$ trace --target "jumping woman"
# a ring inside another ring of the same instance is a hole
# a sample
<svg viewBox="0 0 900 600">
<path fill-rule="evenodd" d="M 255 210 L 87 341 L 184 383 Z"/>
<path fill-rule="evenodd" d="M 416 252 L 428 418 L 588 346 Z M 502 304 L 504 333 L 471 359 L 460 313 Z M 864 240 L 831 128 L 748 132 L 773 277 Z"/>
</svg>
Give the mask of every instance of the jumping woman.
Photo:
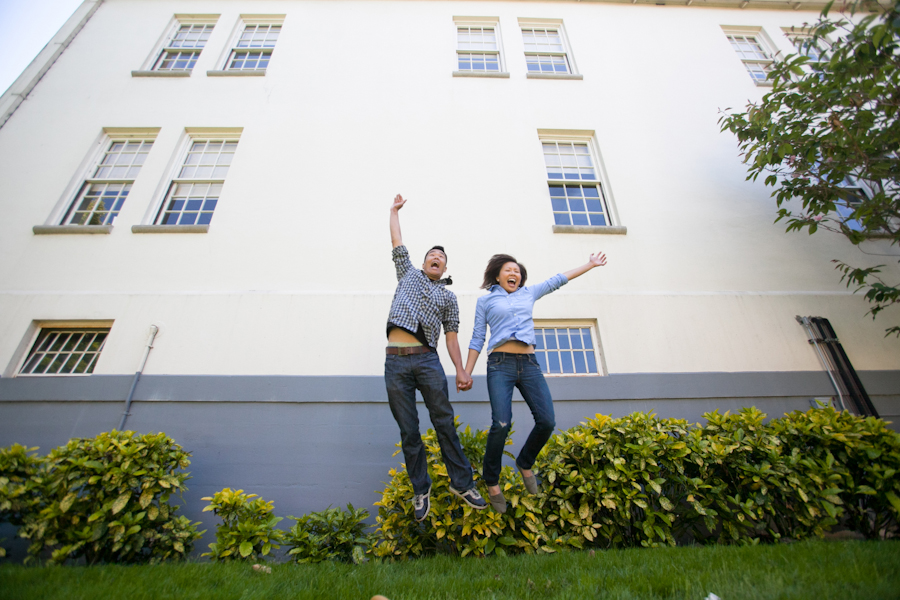
<svg viewBox="0 0 900 600">
<path fill-rule="evenodd" d="M 532 470 L 537 455 L 549 439 L 555 427 L 555 418 L 551 395 L 534 354 L 535 336 L 532 316 L 534 303 L 542 297 L 558 289 L 569 281 L 596 267 L 606 266 L 605 253 L 592 254 L 586 264 L 555 276 L 537 285 L 524 287 L 527 277 L 526 267 L 513 257 L 505 254 L 493 255 L 486 267 L 482 287 L 489 292 L 477 300 L 473 336 L 470 344 L 465 370 L 471 376 L 486 339 L 486 329 L 491 328 L 487 372 L 487 381 L 492 413 L 492 422 L 487 441 L 483 465 L 483 478 L 488 487 L 490 504 L 500 513 L 506 512 L 506 501 L 499 484 L 502 457 L 512 418 L 512 388 L 518 388 L 530 409 L 536 423 L 515 461 L 530 495 L 538 492 L 536 479 Z"/>
</svg>

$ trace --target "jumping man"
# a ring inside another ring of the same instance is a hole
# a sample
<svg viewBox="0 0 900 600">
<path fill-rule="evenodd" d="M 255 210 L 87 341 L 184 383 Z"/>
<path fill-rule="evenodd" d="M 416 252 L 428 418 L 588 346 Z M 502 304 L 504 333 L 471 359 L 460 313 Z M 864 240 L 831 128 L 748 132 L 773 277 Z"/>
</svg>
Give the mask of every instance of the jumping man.
<svg viewBox="0 0 900 600">
<path fill-rule="evenodd" d="M 385 382 L 391 411 L 400 428 L 402 448 L 414 493 L 413 504 L 416 521 L 424 521 L 430 510 L 431 479 L 428 474 L 426 451 L 420 435 L 415 392 L 420 391 L 436 432 L 450 481 L 450 491 L 476 510 L 486 509 L 486 503 L 475 488 L 471 466 L 462 449 L 454 423 L 454 412 L 449 400 L 447 379 L 436 350 L 442 324 L 444 329 L 447 348 L 456 369 L 456 392 L 472 389 L 472 379 L 464 368 L 458 343 L 459 312 L 456 296 L 444 287 L 452 282 L 442 278 L 446 270 L 447 256 L 442 246 L 433 246 L 426 255 L 421 270 L 415 269 L 401 238 L 399 211 L 407 201 L 397 194 L 390 209 L 390 230 L 393 249 L 392 254 L 398 281 L 387 324 L 388 345 L 386 349 Z"/>
</svg>

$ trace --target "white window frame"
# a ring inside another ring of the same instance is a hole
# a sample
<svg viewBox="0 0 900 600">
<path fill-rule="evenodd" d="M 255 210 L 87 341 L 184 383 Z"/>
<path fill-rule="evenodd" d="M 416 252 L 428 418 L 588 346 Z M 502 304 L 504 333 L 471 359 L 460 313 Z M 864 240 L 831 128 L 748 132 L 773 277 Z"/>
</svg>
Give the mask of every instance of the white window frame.
<svg viewBox="0 0 900 600">
<path fill-rule="evenodd" d="M 554 233 L 627 234 L 627 228 L 622 225 L 615 209 L 615 205 L 600 151 L 593 131 L 573 130 L 538 130 L 538 137 L 541 169 L 543 174 L 545 196 L 551 201 L 550 211 Z M 592 225 L 556 224 L 556 219 L 550 185 L 597 185 L 606 225 Z M 543 148 L 544 143 L 569 143 L 586 145 L 592 161 L 595 175 L 595 180 L 579 179 L 551 178 L 548 171 Z"/>
<path fill-rule="evenodd" d="M 271 62 L 277 40 L 275 46 L 254 48 L 248 47 L 238 47 L 242 36 L 248 26 L 277 26 L 281 28 L 279 32 L 280 37 L 286 15 L 282 14 L 261 15 L 255 14 L 242 14 L 239 18 L 232 32 L 228 44 L 217 62 L 219 69 L 207 71 L 207 75 L 212 76 L 265 76 Z M 229 66 L 235 53 L 252 52 L 256 51 L 269 55 L 269 61 L 265 69 L 231 69 Z"/>
<path fill-rule="evenodd" d="M 518 22 L 520 30 L 523 53 L 526 58 L 526 79 L 583 79 L 583 75 L 579 73 L 572 49 L 562 19 L 545 19 L 519 18 Z M 525 48 L 525 31 L 534 29 L 553 30 L 560 36 L 562 51 L 532 51 Z M 527 69 L 528 56 L 546 56 L 563 57 L 567 63 L 568 73 L 556 73 L 532 72 Z"/>
<path fill-rule="evenodd" d="M 158 67 L 167 52 L 180 50 L 180 48 L 170 46 L 181 26 L 211 26 L 210 38 L 214 33 L 220 14 L 176 14 L 172 19 L 142 67 L 142 70 L 132 72 L 132 76 L 181 77 L 189 77 L 201 59 L 202 53 L 208 44 L 208 39 L 202 48 L 184 49 L 196 52 L 197 56 L 193 67 L 189 69 L 172 69 L 160 70 Z"/>
<path fill-rule="evenodd" d="M 503 48 L 503 40 L 500 26 L 499 17 L 491 17 L 453 16 L 453 23 L 454 69 L 452 73 L 453 77 L 477 77 L 500 78 L 510 78 L 507 70 Z M 495 35 L 497 46 L 496 54 L 498 63 L 498 71 L 459 70 L 459 57 L 461 53 L 490 54 L 494 52 L 462 49 L 459 46 L 459 29 L 463 27 L 492 28 Z"/>
<path fill-rule="evenodd" d="M 806 41 L 812 39 L 812 34 L 810 29 L 805 27 L 782 27 L 785 36 L 789 42 L 793 52 L 805 56 L 809 58 L 809 64 L 819 63 L 827 61 L 831 45 L 829 40 L 824 37 L 819 37 L 819 44 L 825 44 L 826 48 L 814 47 L 819 54 L 819 58 L 815 59 L 808 54 L 809 48 L 804 49 L 802 44 Z"/>
<path fill-rule="evenodd" d="M 743 64 L 748 74 L 757 86 L 766 87 L 772 87 L 772 82 L 764 78 L 760 79 L 754 76 L 751 66 L 759 66 L 767 75 L 779 54 L 778 48 L 769 37 L 761 26 L 721 26 L 732 52 Z M 765 58 L 749 58 L 742 56 L 734 46 L 733 37 L 752 38 L 763 54 Z"/>
<path fill-rule="evenodd" d="M 10 364 L 4 373 L 2 377 L 85 377 L 97 372 L 97 366 L 103 358 L 103 351 L 111 333 L 113 320 L 43 320 L 32 322 L 18 347 Z M 96 356 L 92 362 L 93 366 L 91 373 L 22 373 L 31 357 L 42 332 L 46 330 L 65 330 L 106 329 L 106 337 Z"/>
<path fill-rule="evenodd" d="M 244 128 L 186 128 L 166 170 L 167 176 L 162 179 L 141 225 L 133 225 L 132 233 L 207 233 L 210 224 L 166 224 L 162 223 L 166 210 L 166 203 L 170 197 L 170 193 L 178 183 L 216 183 L 224 185 L 226 178 L 179 178 L 180 169 L 184 166 L 193 143 L 202 140 L 221 140 L 238 143 Z M 229 166 L 229 171 L 233 165 L 233 161 Z M 221 198 L 219 195 L 216 208 Z"/>
<path fill-rule="evenodd" d="M 34 234 L 75 233 L 110 233 L 113 227 L 113 223 L 98 225 L 65 223 L 68 217 L 81 197 L 84 189 L 92 183 L 131 183 L 132 188 L 128 195 L 131 196 L 136 178 L 113 178 L 93 177 L 102 159 L 115 141 L 132 141 L 141 140 L 155 143 L 160 128 L 118 128 L 106 127 L 95 140 L 59 199 L 44 224 L 33 227 Z"/>
<path fill-rule="evenodd" d="M 591 337 L 597 372 L 589 373 L 543 373 L 545 377 L 596 377 L 608 375 L 603 351 L 598 331 L 598 325 L 596 319 L 534 319 L 534 330 L 543 329 L 589 329 Z"/>
</svg>

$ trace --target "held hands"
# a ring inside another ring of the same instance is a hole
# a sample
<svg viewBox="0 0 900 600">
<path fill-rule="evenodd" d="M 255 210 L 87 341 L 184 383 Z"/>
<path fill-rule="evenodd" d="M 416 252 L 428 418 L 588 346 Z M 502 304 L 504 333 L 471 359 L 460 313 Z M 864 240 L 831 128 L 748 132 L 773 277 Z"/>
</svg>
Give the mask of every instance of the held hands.
<svg viewBox="0 0 900 600">
<path fill-rule="evenodd" d="M 403 199 L 403 197 L 399 194 L 394 197 L 393 203 L 391 207 L 391 211 L 395 212 L 400 210 L 399 209 L 403 207 L 407 200 Z"/>
<path fill-rule="evenodd" d="M 473 380 L 471 376 L 464 370 L 458 370 L 456 378 L 457 393 L 461 391 L 465 392 L 471 389 L 473 384 Z"/>
</svg>

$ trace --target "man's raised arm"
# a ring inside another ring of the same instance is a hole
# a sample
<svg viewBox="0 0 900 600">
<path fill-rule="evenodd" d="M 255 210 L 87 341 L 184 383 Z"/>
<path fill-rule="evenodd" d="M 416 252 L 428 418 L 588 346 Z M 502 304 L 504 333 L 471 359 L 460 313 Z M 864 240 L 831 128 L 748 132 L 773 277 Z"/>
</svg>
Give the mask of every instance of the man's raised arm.
<svg viewBox="0 0 900 600">
<path fill-rule="evenodd" d="M 392 245 L 393 248 L 403 245 L 399 219 L 399 211 L 406 202 L 399 193 L 394 199 L 393 203 L 390 210 L 390 229 Z"/>
</svg>

